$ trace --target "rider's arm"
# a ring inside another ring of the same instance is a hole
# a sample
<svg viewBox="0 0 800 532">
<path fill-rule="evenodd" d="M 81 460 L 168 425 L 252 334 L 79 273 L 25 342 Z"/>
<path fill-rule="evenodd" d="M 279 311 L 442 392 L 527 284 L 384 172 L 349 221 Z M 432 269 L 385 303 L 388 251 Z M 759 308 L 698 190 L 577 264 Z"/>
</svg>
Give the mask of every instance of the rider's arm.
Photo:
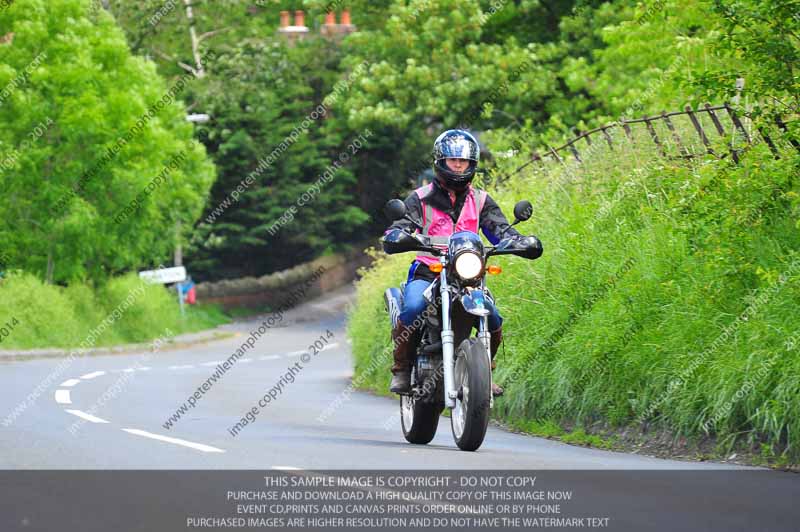
<svg viewBox="0 0 800 532">
<path fill-rule="evenodd" d="M 500 239 L 499 235 L 510 225 L 507 219 L 500 208 L 494 200 L 487 194 L 484 204 L 479 217 L 479 222 L 484 234 L 492 244 L 497 244 Z M 506 237 L 521 235 L 515 228 L 511 227 L 502 236 Z"/>
</svg>

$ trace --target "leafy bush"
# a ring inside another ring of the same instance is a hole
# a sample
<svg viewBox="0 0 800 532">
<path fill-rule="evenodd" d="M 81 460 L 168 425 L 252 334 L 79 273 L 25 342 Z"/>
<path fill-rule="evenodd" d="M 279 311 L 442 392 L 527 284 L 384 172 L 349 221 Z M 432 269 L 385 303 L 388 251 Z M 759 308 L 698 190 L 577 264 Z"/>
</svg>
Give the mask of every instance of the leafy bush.
<svg viewBox="0 0 800 532">
<path fill-rule="evenodd" d="M 188 307 L 185 318 L 181 316 L 175 294 L 158 285 L 142 284 L 134 274 L 111 279 L 108 283 L 96 289 L 84 284 L 76 283 L 66 288 L 43 283 L 33 275 L 19 272 L 0 281 L 0 325 L 14 320 L 18 323 L 0 343 L 0 349 L 19 349 L 49 347 L 74 348 L 84 343 L 85 347 L 106 346 L 127 343 L 145 342 L 164 335 L 167 329 L 176 334 L 201 330 L 229 321 L 216 307 Z M 101 329 L 100 324 L 108 318 L 112 322 Z M 92 341 L 92 331 L 97 331 L 96 341 Z"/>
</svg>

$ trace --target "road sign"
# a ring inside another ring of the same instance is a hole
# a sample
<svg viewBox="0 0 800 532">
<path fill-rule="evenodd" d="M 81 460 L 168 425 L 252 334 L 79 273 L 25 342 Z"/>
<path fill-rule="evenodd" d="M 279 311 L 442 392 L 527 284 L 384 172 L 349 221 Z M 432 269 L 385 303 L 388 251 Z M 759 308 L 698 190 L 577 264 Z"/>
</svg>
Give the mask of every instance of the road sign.
<svg viewBox="0 0 800 532">
<path fill-rule="evenodd" d="M 180 282 L 184 281 L 187 277 L 186 268 L 182 266 L 179 267 L 165 268 L 157 270 L 139 272 L 139 277 L 146 281 L 157 284 L 166 284 Z"/>
<path fill-rule="evenodd" d="M 210 119 L 210 115 L 201 113 L 197 113 L 195 114 L 191 114 L 187 115 L 186 120 L 190 122 L 197 123 L 207 123 Z"/>
</svg>

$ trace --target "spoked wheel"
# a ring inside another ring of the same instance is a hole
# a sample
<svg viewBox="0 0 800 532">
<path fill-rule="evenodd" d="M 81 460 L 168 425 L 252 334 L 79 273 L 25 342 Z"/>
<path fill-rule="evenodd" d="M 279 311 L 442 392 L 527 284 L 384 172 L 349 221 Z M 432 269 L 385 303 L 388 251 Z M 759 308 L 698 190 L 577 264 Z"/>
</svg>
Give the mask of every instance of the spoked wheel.
<svg viewBox="0 0 800 532">
<path fill-rule="evenodd" d="M 400 400 L 401 422 L 404 436 L 407 441 L 413 444 L 427 444 L 433 439 L 437 431 L 440 414 L 442 410 L 441 405 L 435 402 L 427 401 L 415 398 L 413 394 L 408 395 L 401 395 Z"/>
<path fill-rule="evenodd" d="M 489 359 L 484 346 L 477 338 L 468 338 L 461 343 L 455 354 L 455 368 L 454 373 L 455 385 L 458 392 L 456 404 L 451 413 L 451 425 L 453 436 L 459 448 L 465 451 L 475 451 L 480 447 L 484 439 L 488 426 L 491 395 L 491 373 Z"/>
</svg>

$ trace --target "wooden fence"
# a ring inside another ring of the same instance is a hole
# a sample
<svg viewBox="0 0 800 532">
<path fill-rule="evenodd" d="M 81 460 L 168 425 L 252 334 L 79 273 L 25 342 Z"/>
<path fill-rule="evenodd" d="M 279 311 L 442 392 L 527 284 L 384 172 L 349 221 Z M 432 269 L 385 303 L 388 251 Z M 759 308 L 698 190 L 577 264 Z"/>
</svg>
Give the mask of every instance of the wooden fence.
<svg viewBox="0 0 800 532">
<path fill-rule="evenodd" d="M 583 162 L 580 145 L 581 141 L 585 141 L 587 149 L 591 150 L 595 142 L 605 142 L 612 151 L 621 141 L 615 140 L 609 132 L 616 128 L 621 128 L 625 134 L 625 141 L 635 145 L 636 143 L 633 127 L 644 125 L 650 139 L 664 158 L 690 158 L 708 154 L 725 159 L 729 154 L 735 162 L 739 162 L 743 147 L 737 147 L 736 140 L 741 139 L 741 146 L 750 146 L 765 142 L 776 159 L 780 158 L 779 147 L 765 127 L 760 126 L 754 131 L 760 139 L 755 139 L 745 126 L 741 118 L 729 103 L 715 106 L 706 103 L 694 110 L 688 104 L 683 111 L 665 112 L 657 115 L 628 120 L 624 119 L 581 133 L 558 148 L 549 147 L 542 153 L 532 152 L 530 160 L 503 177 L 502 182 L 529 166 L 538 162 L 543 164 L 548 157 L 563 164 L 567 150 L 578 164 Z M 693 129 L 703 147 L 702 153 L 689 149 L 690 145 L 673 122 L 672 117 L 686 116 L 692 125 L 689 131 Z M 713 126 L 713 131 L 725 141 L 725 153 L 717 153 L 712 146 L 712 137 L 705 131 L 709 128 L 703 125 L 703 115 Z M 800 152 L 800 141 L 789 136 L 787 122 L 778 115 L 774 120 L 779 131 L 794 148 Z M 668 136 L 669 140 L 659 136 L 653 124 L 663 124 L 662 135 Z M 677 148 L 677 154 L 667 154 L 666 143 Z"/>
</svg>

